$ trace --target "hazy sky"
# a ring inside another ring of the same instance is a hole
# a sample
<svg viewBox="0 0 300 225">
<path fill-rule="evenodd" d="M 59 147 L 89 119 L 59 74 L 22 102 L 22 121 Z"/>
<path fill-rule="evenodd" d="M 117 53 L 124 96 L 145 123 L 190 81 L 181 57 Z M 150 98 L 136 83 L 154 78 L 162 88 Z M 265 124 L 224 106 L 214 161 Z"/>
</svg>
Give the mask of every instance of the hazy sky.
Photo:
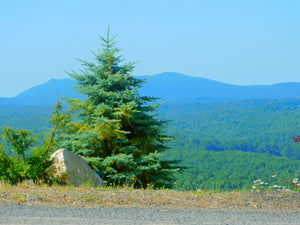
<svg viewBox="0 0 300 225">
<path fill-rule="evenodd" d="M 0 87 L 0 97 L 6 97 L 15 96 L 24 90 L 43 83 L 53 78 L 59 79 L 68 77 L 64 71 L 78 70 L 82 66 L 75 58 L 94 60 L 91 52 L 100 47 L 99 36 L 106 36 L 108 23 L 112 34 L 118 34 L 117 46 L 123 49 L 122 53 L 127 61 L 140 61 L 134 75 L 149 75 L 171 71 L 211 79 L 228 83 L 245 85 L 256 84 L 270 84 L 284 82 L 300 81 L 300 0 L 253 0 L 249 1 L 235 0 L 193 0 L 189 1 L 175 0 L 111 0 L 107 1 L 97 0 L 10 0 L 0 2 L 0 74 L 1 78 Z"/>
</svg>

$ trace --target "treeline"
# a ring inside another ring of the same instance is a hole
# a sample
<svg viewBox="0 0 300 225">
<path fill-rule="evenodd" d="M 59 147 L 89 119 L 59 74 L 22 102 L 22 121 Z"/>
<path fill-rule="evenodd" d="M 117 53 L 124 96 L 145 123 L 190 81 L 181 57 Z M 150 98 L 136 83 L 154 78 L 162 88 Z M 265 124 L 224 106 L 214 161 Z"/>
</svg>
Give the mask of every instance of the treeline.
<svg viewBox="0 0 300 225">
<path fill-rule="evenodd" d="M 225 140 L 220 141 L 220 140 L 212 138 L 205 139 L 204 137 L 203 139 L 196 137 L 180 137 L 172 143 L 172 149 L 180 149 L 183 151 L 188 151 L 192 149 L 199 151 L 209 151 L 213 152 L 234 151 L 248 152 L 261 153 L 266 153 L 277 156 L 282 156 L 287 158 L 300 160 L 300 146 L 294 143 L 290 137 L 290 143 L 286 143 L 282 142 L 278 143 L 274 142 L 268 142 L 264 141 L 260 142 L 253 142 L 245 138 L 240 138 Z"/>
<path fill-rule="evenodd" d="M 251 190 L 255 180 L 261 180 L 268 183 L 268 186 L 272 187 L 275 185 L 282 187 L 291 188 L 290 182 L 294 179 L 295 175 L 299 174 L 300 170 L 300 162 L 297 160 L 293 160 L 268 154 L 247 152 L 231 151 L 215 152 L 190 150 L 183 153 L 179 151 L 173 152 L 171 158 L 182 158 L 190 168 L 182 174 L 177 175 L 177 189 L 182 190 L 212 189 L 223 190 Z"/>
<path fill-rule="evenodd" d="M 168 133 L 179 137 L 172 143 L 172 147 L 176 148 L 193 149 L 204 149 L 210 151 L 223 151 L 228 150 L 248 152 L 269 153 L 273 155 L 282 156 L 289 158 L 300 159 L 298 152 L 298 147 L 292 139 L 292 137 L 298 134 L 300 125 L 300 99 L 293 100 L 255 100 L 231 102 L 219 102 L 201 103 L 197 102 L 172 104 L 166 104 L 162 106 L 161 117 L 172 121 L 168 128 Z"/>
<path fill-rule="evenodd" d="M 6 127 L 10 127 L 14 129 L 23 129 L 32 130 L 38 133 L 45 130 L 50 127 L 50 123 L 48 121 L 49 118 L 51 118 L 52 111 L 52 107 L 46 106 L 0 106 L 0 128 Z"/>
<path fill-rule="evenodd" d="M 172 159 L 174 158 L 183 160 L 184 164 L 190 168 L 182 174 L 177 175 L 177 188 L 186 190 L 193 189 L 209 189 L 218 188 L 223 190 L 238 189 L 251 189 L 254 180 L 262 179 L 269 183 L 279 183 L 272 176 L 277 173 L 285 176 L 280 179 L 286 182 L 299 174 L 300 160 L 300 147 L 291 138 L 299 133 L 300 121 L 300 99 L 291 100 L 254 100 L 227 102 L 197 102 L 170 104 L 163 105 L 160 116 L 171 120 L 168 130 L 168 134 L 178 136 L 171 144 L 171 149 L 165 157 Z"/>
</svg>

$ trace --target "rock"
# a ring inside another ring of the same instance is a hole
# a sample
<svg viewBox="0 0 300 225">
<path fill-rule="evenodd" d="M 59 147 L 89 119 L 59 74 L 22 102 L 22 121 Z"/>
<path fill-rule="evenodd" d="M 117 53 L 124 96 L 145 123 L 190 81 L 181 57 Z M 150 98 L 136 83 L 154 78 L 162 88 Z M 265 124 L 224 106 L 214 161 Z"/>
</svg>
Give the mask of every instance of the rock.
<svg viewBox="0 0 300 225">
<path fill-rule="evenodd" d="M 35 184 L 33 180 L 32 179 L 28 179 L 24 181 L 24 183 L 30 186 L 34 186 Z"/>
<path fill-rule="evenodd" d="M 26 200 L 29 201 L 40 201 L 43 199 L 39 196 L 27 194 L 26 196 Z"/>
<path fill-rule="evenodd" d="M 59 149 L 49 157 L 54 160 L 50 168 L 53 172 L 54 176 L 59 179 L 62 184 L 72 185 L 76 187 L 80 186 L 89 185 L 95 187 L 103 185 L 103 181 L 95 171 L 93 171 L 83 158 L 65 149 Z"/>
</svg>

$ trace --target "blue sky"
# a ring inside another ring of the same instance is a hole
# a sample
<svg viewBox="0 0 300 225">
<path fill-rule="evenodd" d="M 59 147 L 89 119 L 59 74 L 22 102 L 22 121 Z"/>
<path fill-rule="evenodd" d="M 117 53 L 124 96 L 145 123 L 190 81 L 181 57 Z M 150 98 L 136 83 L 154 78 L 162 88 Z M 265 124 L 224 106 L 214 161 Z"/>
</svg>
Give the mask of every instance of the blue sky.
<svg viewBox="0 0 300 225">
<path fill-rule="evenodd" d="M 122 54 L 126 60 L 139 62 L 135 70 L 135 75 L 151 75 L 171 71 L 215 80 L 227 83 L 244 85 L 263 84 L 272 84 L 282 82 L 300 82 L 300 1 L 294 0 L 253 0 L 249 1 L 233 0 L 193 0 L 189 1 L 165 0 L 156 1 L 126 0 L 113 0 L 107 1 L 86 0 L 82 1 L 74 0 L 12 0 L 0 2 L 0 27 L 1 31 L 0 40 L 0 97 L 7 97 L 15 96 L 24 90 L 43 83 L 53 78 L 59 79 L 68 77 L 65 71 L 77 70 L 81 68 L 80 64 L 75 58 L 94 60 L 91 52 L 100 47 L 99 36 L 106 36 L 108 23 L 112 34 L 118 34 L 116 45 L 122 49 Z"/>
</svg>

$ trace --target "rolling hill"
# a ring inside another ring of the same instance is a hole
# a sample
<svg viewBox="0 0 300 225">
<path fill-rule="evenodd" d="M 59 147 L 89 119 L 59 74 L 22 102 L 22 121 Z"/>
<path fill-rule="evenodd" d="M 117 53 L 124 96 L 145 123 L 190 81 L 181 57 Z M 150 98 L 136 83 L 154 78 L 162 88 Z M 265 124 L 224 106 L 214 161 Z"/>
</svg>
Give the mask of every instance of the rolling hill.
<svg viewBox="0 0 300 225">
<path fill-rule="evenodd" d="M 138 77 L 148 79 L 144 85 L 140 90 L 141 95 L 157 97 L 162 98 L 163 101 L 175 102 L 182 101 L 229 101 L 251 99 L 277 99 L 300 98 L 300 83 L 282 83 L 271 85 L 260 85 L 244 86 L 227 84 L 203 78 L 184 75 L 182 74 L 170 72 L 168 72 L 150 76 L 144 76 Z M 57 96 L 63 96 L 79 98 L 81 97 L 71 85 L 75 85 L 75 81 L 68 79 L 53 79 L 43 84 L 32 88 L 21 93 L 17 96 L 12 98 L 0 98 L 0 105 L 13 106 L 36 105 L 54 105 L 60 98 Z"/>
</svg>

